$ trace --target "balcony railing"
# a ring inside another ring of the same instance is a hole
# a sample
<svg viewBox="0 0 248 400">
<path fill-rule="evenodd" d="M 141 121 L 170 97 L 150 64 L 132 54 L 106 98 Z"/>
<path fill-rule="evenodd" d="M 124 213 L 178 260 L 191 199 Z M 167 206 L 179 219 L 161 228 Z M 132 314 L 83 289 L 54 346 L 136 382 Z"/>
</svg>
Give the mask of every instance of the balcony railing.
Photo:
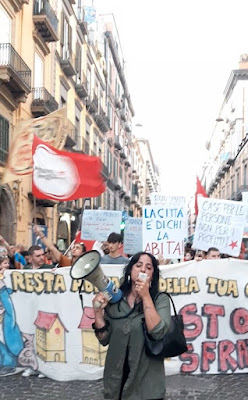
<svg viewBox="0 0 248 400">
<path fill-rule="evenodd" d="M 95 114 L 97 112 L 98 108 L 98 99 L 96 95 L 94 94 L 93 98 L 91 99 L 87 99 L 86 104 L 88 110 L 91 114 Z"/>
<path fill-rule="evenodd" d="M 75 56 L 71 50 L 66 48 L 67 47 L 63 47 L 62 51 L 62 55 L 60 59 L 60 64 L 61 68 L 67 77 L 69 77 L 75 75 L 76 75 L 75 60 Z"/>
<path fill-rule="evenodd" d="M 88 96 L 88 84 L 87 79 L 84 73 L 82 71 L 80 75 L 79 74 L 77 75 L 75 89 L 77 93 L 80 98 L 84 98 Z"/>
<path fill-rule="evenodd" d="M 29 93 L 31 90 L 31 71 L 27 65 L 10 43 L 0 43 L 0 69 L 2 69 L 2 67 L 6 67 L 10 68 L 21 81 L 23 86 L 24 84 L 26 88 Z"/>
<path fill-rule="evenodd" d="M 33 19 L 35 26 L 36 24 L 37 29 L 45 41 L 50 42 L 57 41 L 58 39 L 57 30 L 58 32 L 58 20 L 55 13 L 48 0 L 34 0 L 33 11 Z"/>
<path fill-rule="evenodd" d="M 77 14 L 78 23 L 83 34 L 83 35 L 87 35 L 88 33 L 87 26 L 87 22 L 85 20 L 85 12 L 84 7 L 78 7 Z"/>
<path fill-rule="evenodd" d="M 39 116 L 46 115 L 58 109 L 58 104 L 52 95 L 46 89 L 42 87 L 43 88 L 33 88 L 32 91 L 32 97 L 33 97 L 31 105 L 31 109 L 32 113 L 36 116 Z"/>
<path fill-rule="evenodd" d="M 94 119 L 100 130 L 104 133 L 106 133 L 110 128 L 109 124 L 109 120 L 105 113 L 101 107 L 99 107 L 99 112 L 94 115 Z"/>
</svg>

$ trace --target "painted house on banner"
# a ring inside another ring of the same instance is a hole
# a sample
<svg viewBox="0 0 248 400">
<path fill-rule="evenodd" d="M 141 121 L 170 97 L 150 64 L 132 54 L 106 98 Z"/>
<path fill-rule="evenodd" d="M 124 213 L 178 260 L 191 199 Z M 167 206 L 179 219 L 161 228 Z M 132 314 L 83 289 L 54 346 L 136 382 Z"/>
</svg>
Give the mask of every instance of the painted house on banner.
<svg viewBox="0 0 248 400">
<path fill-rule="evenodd" d="M 94 311 L 92 307 L 84 307 L 83 311 L 83 315 L 78 328 L 82 329 L 81 330 L 82 342 L 82 362 L 88 364 L 92 364 L 100 366 L 104 366 L 108 346 L 102 346 L 96 337 L 94 332 L 92 328 L 92 324 L 94 321 Z"/>
<path fill-rule="evenodd" d="M 43 360 L 47 362 L 66 362 L 65 341 L 65 333 L 68 332 L 64 325 L 61 321 L 57 313 L 50 313 L 39 311 L 37 317 L 35 321 L 36 331 L 36 351 L 37 355 Z"/>
</svg>

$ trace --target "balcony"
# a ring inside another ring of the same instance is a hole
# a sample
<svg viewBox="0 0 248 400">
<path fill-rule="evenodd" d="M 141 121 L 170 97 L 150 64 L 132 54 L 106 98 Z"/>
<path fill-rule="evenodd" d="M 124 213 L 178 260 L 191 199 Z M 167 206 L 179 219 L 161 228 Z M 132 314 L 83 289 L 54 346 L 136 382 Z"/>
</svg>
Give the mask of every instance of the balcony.
<svg viewBox="0 0 248 400">
<path fill-rule="evenodd" d="M 25 102 L 28 95 L 31 91 L 31 71 L 27 65 L 10 43 L 0 43 L 0 84 L 3 84 L 11 93 L 14 99 L 17 103 L 21 102 Z"/>
<path fill-rule="evenodd" d="M 108 117 L 107 118 L 106 114 L 101 107 L 100 108 L 99 112 L 94 115 L 94 119 L 97 125 L 102 132 L 105 133 L 110 129 Z"/>
<path fill-rule="evenodd" d="M 122 148 L 121 139 L 120 141 L 120 136 L 115 136 L 114 141 L 114 147 L 119 150 L 123 149 Z"/>
<path fill-rule="evenodd" d="M 77 79 L 75 87 L 76 92 L 78 96 L 82 99 L 88 96 L 88 86 L 85 74 L 82 72 L 79 78 L 78 76 Z"/>
<path fill-rule="evenodd" d="M 57 35 L 58 27 L 58 20 L 55 13 L 48 0 L 34 0 L 33 13 L 33 20 L 34 24 L 42 37 L 46 42 L 53 42 L 58 40 L 58 33 Z"/>
<path fill-rule="evenodd" d="M 129 156 L 128 155 L 125 161 L 125 165 L 128 167 L 132 166 L 131 165 L 131 157 Z"/>
<path fill-rule="evenodd" d="M 96 95 L 94 94 L 93 98 L 91 99 L 87 99 L 86 102 L 86 107 L 89 112 L 94 115 L 97 112 L 98 108 L 98 99 Z"/>
<path fill-rule="evenodd" d="M 122 105 L 122 101 L 121 98 L 116 96 L 115 99 L 115 107 L 119 109 L 121 109 Z"/>
<path fill-rule="evenodd" d="M 75 57 L 71 51 L 70 49 L 65 49 L 67 48 L 63 47 L 62 55 L 60 59 L 60 64 L 61 68 L 66 76 L 69 77 L 76 75 L 75 62 Z"/>
<path fill-rule="evenodd" d="M 120 190 L 122 186 L 122 181 L 120 177 L 115 177 L 113 181 L 115 189 L 116 190 Z"/>
<path fill-rule="evenodd" d="M 85 12 L 84 7 L 78 7 L 77 14 L 78 24 L 80 28 L 83 35 L 88 35 L 87 22 L 85 20 Z"/>
<path fill-rule="evenodd" d="M 123 109 L 121 109 L 120 114 L 120 116 L 123 121 L 126 121 L 127 119 L 126 111 L 123 107 Z"/>
<path fill-rule="evenodd" d="M 58 104 L 54 98 L 46 89 L 42 87 L 43 88 L 33 88 L 32 91 L 32 96 L 31 111 L 34 117 L 37 117 L 46 115 L 58 109 Z"/>
<path fill-rule="evenodd" d="M 138 196 L 139 195 L 136 194 L 132 195 L 131 202 L 131 204 L 137 204 L 138 202 Z"/>
<path fill-rule="evenodd" d="M 126 147 L 123 147 L 120 151 L 120 157 L 124 159 L 128 158 L 127 157 L 127 151 Z"/>
<path fill-rule="evenodd" d="M 129 122 L 125 122 L 125 126 L 124 124 L 125 128 L 125 130 L 129 133 L 133 132 L 132 131 L 131 123 Z"/>
</svg>

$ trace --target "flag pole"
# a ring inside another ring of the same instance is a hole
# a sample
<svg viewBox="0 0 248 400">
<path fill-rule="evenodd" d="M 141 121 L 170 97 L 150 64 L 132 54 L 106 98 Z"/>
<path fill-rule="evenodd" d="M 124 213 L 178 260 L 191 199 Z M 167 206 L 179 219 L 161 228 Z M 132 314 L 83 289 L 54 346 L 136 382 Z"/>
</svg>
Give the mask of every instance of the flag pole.
<svg viewBox="0 0 248 400">
<path fill-rule="evenodd" d="M 37 221 L 36 210 L 36 198 L 34 195 L 34 224 L 37 225 Z"/>
</svg>

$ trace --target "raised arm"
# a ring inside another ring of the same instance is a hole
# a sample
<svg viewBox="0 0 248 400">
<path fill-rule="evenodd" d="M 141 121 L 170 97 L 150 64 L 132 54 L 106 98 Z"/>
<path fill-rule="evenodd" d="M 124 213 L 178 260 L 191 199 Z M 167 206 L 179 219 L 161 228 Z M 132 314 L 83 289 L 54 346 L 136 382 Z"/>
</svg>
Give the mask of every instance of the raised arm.
<svg viewBox="0 0 248 400">
<path fill-rule="evenodd" d="M 15 250 L 12 248 L 11 247 L 7 241 L 0 235 L 0 244 L 1 244 L 7 249 L 9 257 L 13 257 L 14 255 Z"/>
<path fill-rule="evenodd" d="M 43 231 L 36 225 L 34 227 L 34 231 L 37 237 L 39 237 L 44 245 L 50 250 L 55 259 L 59 262 L 61 257 L 61 252 L 56 248 L 51 240 L 50 240 L 45 236 Z"/>
</svg>

